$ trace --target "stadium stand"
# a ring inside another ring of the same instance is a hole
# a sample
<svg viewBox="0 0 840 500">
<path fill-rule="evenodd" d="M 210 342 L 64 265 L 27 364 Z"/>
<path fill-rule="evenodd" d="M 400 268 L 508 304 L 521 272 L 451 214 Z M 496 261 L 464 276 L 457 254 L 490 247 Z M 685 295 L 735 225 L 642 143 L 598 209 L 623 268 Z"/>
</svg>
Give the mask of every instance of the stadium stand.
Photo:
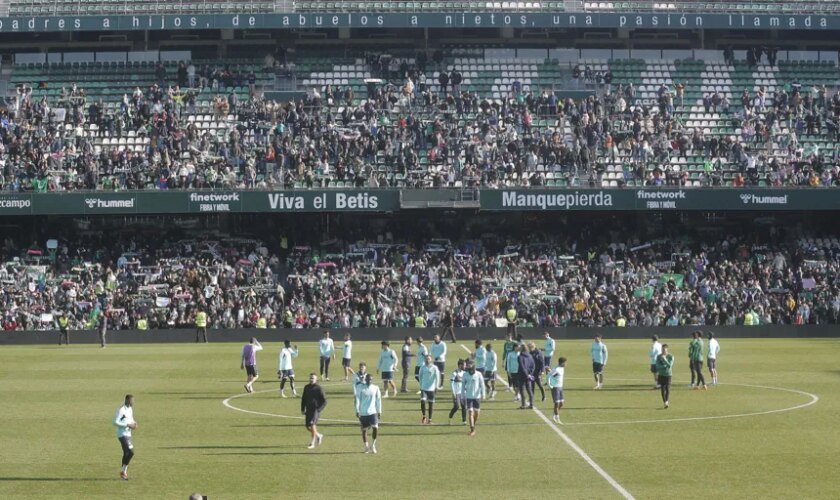
<svg viewBox="0 0 840 500">
<path fill-rule="evenodd" d="M 831 61 L 791 60 L 764 62 L 750 50 L 747 60 L 583 59 L 573 63 L 517 56 L 503 49 L 471 49 L 446 52 L 435 62 L 418 64 L 414 57 L 336 59 L 326 55 L 301 55 L 293 66 L 309 96 L 289 105 L 265 101 L 256 90 L 270 87 L 275 75 L 261 61 L 123 62 L 28 63 L 17 65 L 10 80 L 18 89 L 11 105 L 16 115 L 2 126 L 8 132 L 26 123 L 24 135 L 47 126 L 52 143 L 44 143 L 40 153 L 6 135 L 3 154 L 14 166 L 3 182 L 3 190 L 125 189 L 194 187 L 331 187 L 592 186 L 827 186 L 837 184 L 840 174 L 836 162 L 840 97 L 828 89 L 837 83 L 838 67 Z M 369 76 L 382 77 L 386 83 L 369 93 L 365 83 Z M 587 97 L 573 100 L 563 89 L 582 90 Z M 302 151 L 300 141 L 322 136 Z M 29 164 L 12 161 L 22 156 Z"/>
<path fill-rule="evenodd" d="M 620 316 L 631 326 L 710 325 L 742 324 L 749 313 L 751 324 L 803 324 L 836 323 L 840 318 L 840 289 L 836 280 L 840 242 L 836 236 L 778 231 L 735 232 L 711 237 L 682 224 L 670 228 L 676 233 L 650 239 L 630 229 L 603 232 L 603 221 L 583 222 L 578 232 L 567 228 L 563 237 L 535 232 L 526 243 L 512 234 L 500 238 L 489 226 L 481 236 L 458 241 L 415 235 L 403 240 L 400 234 L 414 229 L 397 227 L 376 239 L 355 241 L 339 237 L 351 230 L 340 227 L 335 239 L 322 245 L 298 235 L 295 246 L 275 255 L 260 239 L 228 237 L 204 231 L 135 226 L 105 231 L 67 232 L 53 253 L 35 243 L 21 251 L 7 240 L 0 275 L 4 285 L 0 291 L 4 329 L 54 329 L 62 311 L 72 318 L 71 328 L 90 328 L 107 308 L 114 328 L 135 328 L 142 318 L 153 328 L 191 327 L 197 308 L 207 309 L 214 327 L 254 327 L 259 316 L 267 319 L 269 327 L 332 327 L 405 326 L 423 314 L 431 326 L 438 325 L 442 312 L 453 309 L 457 326 L 493 326 L 511 300 L 516 302 L 523 325 L 613 326 Z M 156 238 L 141 236 L 151 229 Z"/>
</svg>

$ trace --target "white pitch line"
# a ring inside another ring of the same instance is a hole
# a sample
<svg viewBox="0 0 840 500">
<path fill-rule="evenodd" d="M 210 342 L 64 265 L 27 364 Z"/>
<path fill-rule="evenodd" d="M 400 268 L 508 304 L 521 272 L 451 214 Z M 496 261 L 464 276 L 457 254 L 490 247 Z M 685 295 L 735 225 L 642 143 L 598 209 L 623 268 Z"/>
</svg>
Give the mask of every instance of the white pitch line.
<svg viewBox="0 0 840 500">
<path fill-rule="evenodd" d="M 821 399 L 817 395 L 800 390 L 768 386 L 744 384 L 726 383 L 720 383 L 717 385 L 724 385 L 773 390 L 798 394 L 810 397 L 810 401 L 798 405 L 785 408 L 757 412 L 714 416 L 692 417 L 624 421 L 584 422 L 569 423 L 565 425 L 616 425 L 635 424 L 660 423 L 712 420 L 738 418 L 766 415 L 787 412 L 805 408 L 816 404 Z"/>
<path fill-rule="evenodd" d="M 635 500 L 631 493 L 622 486 L 590 457 L 586 452 L 582 449 L 542 413 L 537 407 L 532 407 L 534 411 L 551 429 L 582 458 L 603 478 L 626 500 Z M 469 353 L 472 353 L 465 345 L 461 344 L 462 348 Z M 509 387 L 508 383 L 497 376 L 497 378 L 505 385 Z"/>
<path fill-rule="evenodd" d="M 279 418 L 296 419 L 303 419 L 303 416 L 292 416 L 270 413 L 248 410 L 237 407 L 230 404 L 231 400 L 250 395 L 250 394 L 254 394 L 270 392 L 276 392 L 275 388 L 266 390 L 256 391 L 249 393 L 244 393 L 235 395 L 227 398 L 222 401 L 222 404 L 226 407 L 233 410 L 245 413 Z M 320 418 L 319 421 L 343 423 L 359 423 L 356 421 L 336 419 Z"/>
<path fill-rule="evenodd" d="M 611 476 L 601 467 L 584 451 L 562 431 L 541 412 L 538 408 L 534 407 L 534 412 L 541 417 L 546 424 L 553 429 L 558 436 L 559 436 L 579 455 L 626 500 L 634 500 L 632 494 L 628 491 Z"/>
</svg>

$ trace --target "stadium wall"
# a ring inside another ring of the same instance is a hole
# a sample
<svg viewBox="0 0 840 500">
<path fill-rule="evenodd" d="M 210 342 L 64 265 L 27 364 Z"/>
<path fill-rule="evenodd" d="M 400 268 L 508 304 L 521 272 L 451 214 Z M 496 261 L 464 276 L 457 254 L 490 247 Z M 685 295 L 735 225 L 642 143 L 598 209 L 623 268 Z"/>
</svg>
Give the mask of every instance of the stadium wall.
<svg viewBox="0 0 840 500">
<path fill-rule="evenodd" d="M 551 332 L 552 337 L 559 340 L 590 339 L 597 333 L 602 333 L 606 341 L 624 339 L 646 339 L 655 334 L 663 338 L 686 338 L 696 329 L 711 330 L 720 338 L 813 338 L 840 337 L 840 329 L 835 325 L 792 326 L 788 325 L 765 325 L 761 326 L 681 327 L 622 327 L 597 328 L 575 327 L 538 329 L 534 328 L 519 328 L 518 332 L 528 339 L 539 339 L 544 331 Z M 293 342 L 315 341 L 319 339 L 322 329 L 269 329 L 265 330 L 249 329 L 229 329 L 225 330 L 208 330 L 209 342 L 244 342 L 253 335 L 264 341 L 278 342 L 288 338 Z M 171 330 L 125 330 L 108 332 L 107 339 L 109 344 L 159 343 L 187 343 L 195 341 L 195 332 L 192 328 Z M 401 328 L 358 328 L 354 329 L 330 329 L 334 339 L 342 339 L 345 333 L 350 333 L 355 341 L 377 341 L 386 340 L 398 342 L 408 335 L 415 337 L 419 335 L 427 339 L 443 330 L 439 328 L 427 329 Z M 58 340 L 59 331 L 15 331 L 0 333 L 0 345 L 24 345 L 55 344 Z M 506 328 L 459 328 L 455 333 L 460 342 L 471 343 L 476 337 L 488 341 L 504 339 Z M 97 331 L 70 331 L 71 344 L 99 344 L 99 337 Z"/>
</svg>

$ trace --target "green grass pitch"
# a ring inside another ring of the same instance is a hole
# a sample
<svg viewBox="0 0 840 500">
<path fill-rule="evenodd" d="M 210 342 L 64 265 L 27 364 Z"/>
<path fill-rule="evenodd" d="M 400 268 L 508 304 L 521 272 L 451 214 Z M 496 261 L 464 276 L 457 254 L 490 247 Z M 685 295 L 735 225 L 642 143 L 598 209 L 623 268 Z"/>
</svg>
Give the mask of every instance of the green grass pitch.
<svg viewBox="0 0 840 500">
<path fill-rule="evenodd" d="M 476 437 L 469 438 L 465 427 L 446 424 L 451 398 L 448 388 L 439 396 L 433 426 L 422 426 L 413 376 L 409 394 L 385 400 L 378 455 L 365 455 L 352 407 L 351 386 L 341 381 L 340 360 L 332 365 L 331 381 L 323 384 L 329 401 L 320 427 L 326 438 L 320 448 L 307 450 L 308 436 L 299 415 L 299 399 L 279 399 L 276 372 L 280 343 L 267 343 L 257 357 L 261 375 L 253 394 L 230 399 L 231 406 L 272 416 L 237 411 L 222 405 L 225 399 L 243 393 L 244 373 L 239 368 L 240 344 L 166 344 L 93 346 L 89 345 L 0 347 L 0 498 L 116 498 L 183 499 L 196 490 L 214 499 L 333 498 L 488 498 L 511 499 L 560 498 L 621 498 L 621 494 L 557 433 L 561 431 L 634 498 L 836 498 L 836 458 L 840 456 L 840 369 L 840 341 L 823 339 L 721 340 L 720 385 L 704 392 L 688 390 L 687 339 L 668 340 L 677 359 L 670 410 L 663 410 L 648 371 L 648 341 L 607 340 L 610 351 L 605 390 L 593 391 L 588 341 L 558 341 L 558 355 L 569 357 L 562 424 L 555 429 L 533 411 L 519 410 L 510 393 L 499 391 L 496 401 L 484 402 Z M 128 483 L 118 480 L 120 451 L 111 419 L 128 391 L 136 396 L 135 455 Z M 317 371 L 317 343 L 300 343 L 301 353 L 295 364 L 300 392 L 310 371 Z M 353 365 L 364 359 L 374 369 L 380 347 L 374 342 L 355 343 Z M 466 353 L 459 344 L 449 344 L 447 371 Z M 537 405 L 550 420 L 552 406 L 548 400 Z"/>
</svg>

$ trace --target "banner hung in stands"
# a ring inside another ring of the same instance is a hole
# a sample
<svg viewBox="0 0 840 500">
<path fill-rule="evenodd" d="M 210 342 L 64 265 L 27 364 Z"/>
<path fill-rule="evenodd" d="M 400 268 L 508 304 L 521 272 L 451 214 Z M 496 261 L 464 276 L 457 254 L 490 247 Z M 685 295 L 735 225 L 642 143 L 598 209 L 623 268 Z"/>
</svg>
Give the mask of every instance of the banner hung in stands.
<svg viewBox="0 0 840 500">
<path fill-rule="evenodd" d="M 541 12 L 537 13 L 497 12 L 469 13 L 308 13 L 290 13 L 142 15 L 26 17 L 0 18 L 0 33 L 53 32 L 198 29 L 242 29 L 409 28 L 599 28 L 654 29 L 768 29 L 791 30 L 840 30 L 840 16 L 809 14 L 727 14 L 705 13 L 593 13 L 573 12 L 559 13 Z"/>
<path fill-rule="evenodd" d="M 131 192 L 47 193 L 0 194 L 0 215 L 45 215 L 169 214 L 290 212 L 391 212 L 399 209 L 399 190 L 355 190 L 271 191 L 167 191 Z"/>
<path fill-rule="evenodd" d="M 215 213 L 377 212 L 394 212 L 400 210 L 401 191 L 394 189 L 359 189 L 305 191 L 157 191 L 73 193 L 0 193 L 0 216 L 29 215 L 187 214 Z M 596 210 L 641 211 L 686 210 L 721 211 L 840 210 L 840 197 L 835 189 L 807 189 L 661 188 L 557 189 L 523 188 L 522 189 L 480 190 L 480 210 L 485 211 L 589 211 Z M 432 190 L 412 191 L 410 198 L 416 201 L 427 197 L 431 202 L 438 199 Z"/>
<path fill-rule="evenodd" d="M 840 210 L 840 198 L 830 189 L 813 190 L 805 189 L 697 189 L 662 188 L 658 189 L 557 189 L 481 190 L 481 210 L 530 211 L 636 210 L 644 211 L 653 210 L 755 211 L 762 210 Z"/>
</svg>

